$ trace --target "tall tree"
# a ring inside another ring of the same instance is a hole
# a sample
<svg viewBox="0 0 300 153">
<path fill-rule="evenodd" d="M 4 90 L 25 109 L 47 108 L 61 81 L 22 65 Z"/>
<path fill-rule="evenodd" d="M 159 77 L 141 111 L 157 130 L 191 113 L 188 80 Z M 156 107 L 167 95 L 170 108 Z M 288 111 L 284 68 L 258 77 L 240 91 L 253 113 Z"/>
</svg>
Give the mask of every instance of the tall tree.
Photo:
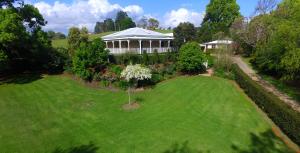
<svg viewBox="0 0 300 153">
<path fill-rule="evenodd" d="M 52 50 L 50 41 L 46 33 L 40 28 L 46 24 L 46 22 L 43 17 L 39 12 L 38 9 L 33 6 L 28 4 L 24 4 L 23 0 L 4 0 L 0 2 L 0 42 L 1 56 L 6 58 L 6 62 L 13 71 L 19 71 L 46 68 L 48 63 L 51 58 L 49 55 Z"/>
<path fill-rule="evenodd" d="M 110 18 L 108 18 L 104 20 L 104 24 L 106 29 L 105 28 L 105 32 L 114 31 L 115 31 L 115 25 L 114 21 Z"/>
<path fill-rule="evenodd" d="M 208 41 L 212 40 L 213 35 L 219 32 L 224 32 L 227 36 L 229 33 L 229 29 L 232 23 L 234 22 L 235 18 L 239 17 L 240 15 L 239 9 L 240 9 L 239 5 L 237 4 L 236 0 L 210 0 L 210 3 L 207 5 L 206 10 L 206 14 L 201 25 L 201 27 L 199 31 L 199 36 L 201 41 Z"/>
<path fill-rule="evenodd" d="M 102 28 L 104 24 L 103 22 L 96 22 L 96 24 L 94 28 L 94 33 L 98 34 L 99 33 L 103 32 L 103 28 Z"/>
<path fill-rule="evenodd" d="M 68 38 L 68 45 L 69 55 L 72 56 L 75 54 L 75 50 L 80 47 L 80 44 L 83 43 L 87 43 L 88 41 L 88 32 L 87 28 L 83 27 L 84 28 L 80 29 L 76 27 L 73 27 L 69 29 Z"/>
<path fill-rule="evenodd" d="M 186 22 L 182 23 L 181 23 L 173 30 L 174 32 L 174 39 L 175 37 L 174 41 L 175 45 L 180 48 L 182 44 L 184 44 L 186 42 L 190 41 L 194 41 L 196 38 L 196 30 L 195 26 L 192 23 Z"/>
<path fill-rule="evenodd" d="M 159 27 L 159 21 L 158 20 L 154 18 L 150 18 L 148 21 L 149 25 L 148 24 L 149 29 L 155 29 Z"/>
</svg>

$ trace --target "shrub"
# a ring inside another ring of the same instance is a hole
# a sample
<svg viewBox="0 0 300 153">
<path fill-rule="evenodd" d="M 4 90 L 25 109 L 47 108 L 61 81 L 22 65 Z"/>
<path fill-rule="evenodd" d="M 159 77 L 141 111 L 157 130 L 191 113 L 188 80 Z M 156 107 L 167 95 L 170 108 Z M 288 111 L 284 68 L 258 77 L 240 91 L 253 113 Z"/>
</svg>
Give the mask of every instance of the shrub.
<svg viewBox="0 0 300 153">
<path fill-rule="evenodd" d="M 246 74 L 236 65 L 234 65 L 233 68 L 235 75 L 236 82 L 240 85 L 240 87 L 244 89 L 247 94 L 261 109 L 265 111 L 270 118 L 279 126 L 286 135 L 290 137 L 293 141 L 299 145 L 300 143 L 300 113 L 295 111 L 276 96 L 271 93 L 267 92 L 264 88 L 254 81 Z"/>
<path fill-rule="evenodd" d="M 160 63 L 160 59 L 157 49 L 154 50 L 153 60 L 154 64 L 159 64 Z"/>
<path fill-rule="evenodd" d="M 179 54 L 179 58 L 177 63 L 178 67 L 179 70 L 184 73 L 192 74 L 200 72 L 204 72 L 206 69 L 203 63 L 207 61 L 205 54 L 202 51 L 198 43 L 196 42 L 191 42 L 184 44 L 180 49 Z"/>
<path fill-rule="evenodd" d="M 144 65 L 148 65 L 149 63 L 149 59 L 148 55 L 146 51 L 144 51 L 142 55 L 142 60 Z"/>
<path fill-rule="evenodd" d="M 118 83 L 118 87 L 124 90 L 125 90 L 129 87 L 129 83 L 128 82 L 124 80 L 120 80 Z"/>
<path fill-rule="evenodd" d="M 93 77 L 94 73 L 100 72 L 103 69 L 107 66 L 108 62 L 107 63 L 108 56 L 108 52 L 109 51 L 105 50 L 105 45 L 103 41 L 99 38 L 97 39 L 96 39 L 91 42 L 86 43 L 82 43 L 80 47 L 76 50 L 72 63 L 73 67 L 73 72 L 77 75 L 83 79 L 87 80 L 91 80 Z"/>
</svg>

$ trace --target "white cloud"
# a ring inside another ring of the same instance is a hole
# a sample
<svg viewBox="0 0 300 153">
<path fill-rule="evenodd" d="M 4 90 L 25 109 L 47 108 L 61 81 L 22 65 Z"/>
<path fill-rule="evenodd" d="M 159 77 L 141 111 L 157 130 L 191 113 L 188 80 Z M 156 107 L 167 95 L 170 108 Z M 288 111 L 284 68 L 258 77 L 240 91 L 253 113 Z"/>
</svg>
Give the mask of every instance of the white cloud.
<svg viewBox="0 0 300 153">
<path fill-rule="evenodd" d="M 194 24 L 196 26 L 200 26 L 201 23 L 204 17 L 204 13 L 200 13 L 193 11 L 191 11 L 185 8 L 180 8 L 177 10 L 172 10 L 171 12 L 167 12 L 164 17 L 164 21 L 163 26 L 166 27 L 176 27 L 179 23 L 184 22 L 190 22 Z"/>
<path fill-rule="evenodd" d="M 123 7 L 118 4 L 110 4 L 108 0 L 74 0 L 73 4 L 68 4 L 57 1 L 52 5 L 45 2 L 38 2 L 33 5 L 38 8 L 41 13 L 48 22 L 48 24 L 43 28 L 46 30 L 52 30 L 64 32 L 67 32 L 68 29 L 73 26 L 78 26 L 80 27 L 85 26 L 91 31 L 93 31 L 94 26 L 97 21 L 101 21 L 109 17 L 114 18 L 116 14 L 120 9 L 128 13 L 128 15 L 134 19 L 140 18 L 143 14 L 143 8 L 137 5 L 131 5 Z"/>
</svg>

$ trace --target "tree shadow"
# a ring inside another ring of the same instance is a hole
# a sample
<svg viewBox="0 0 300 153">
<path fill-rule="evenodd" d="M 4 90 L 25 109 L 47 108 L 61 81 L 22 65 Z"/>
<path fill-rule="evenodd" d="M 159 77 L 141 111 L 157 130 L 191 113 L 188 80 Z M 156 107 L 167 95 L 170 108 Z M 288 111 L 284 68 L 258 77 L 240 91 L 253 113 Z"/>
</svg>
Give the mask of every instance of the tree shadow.
<svg viewBox="0 0 300 153">
<path fill-rule="evenodd" d="M 189 146 L 188 141 L 186 141 L 181 144 L 176 143 L 174 144 L 169 148 L 165 151 L 161 152 L 164 153 L 210 153 L 210 151 L 206 151 L 206 152 L 200 150 L 194 149 Z"/>
<path fill-rule="evenodd" d="M 94 144 L 90 142 L 90 143 L 86 145 L 82 145 L 74 147 L 72 147 L 65 149 L 58 148 L 53 151 L 52 153 L 96 153 L 99 148 Z"/>
<path fill-rule="evenodd" d="M 22 74 L 19 74 L 11 76 L 1 77 L 0 78 L 0 85 L 3 84 L 25 84 L 33 82 L 42 78 L 42 74 L 38 73 L 26 73 Z"/>
<path fill-rule="evenodd" d="M 242 149 L 235 145 L 232 145 L 232 149 L 237 153 L 292 153 L 292 151 L 274 134 L 272 130 L 268 130 L 264 132 L 258 134 L 250 133 L 251 140 L 251 144 L 249 145 L 247 149 Z"/>
</svg>

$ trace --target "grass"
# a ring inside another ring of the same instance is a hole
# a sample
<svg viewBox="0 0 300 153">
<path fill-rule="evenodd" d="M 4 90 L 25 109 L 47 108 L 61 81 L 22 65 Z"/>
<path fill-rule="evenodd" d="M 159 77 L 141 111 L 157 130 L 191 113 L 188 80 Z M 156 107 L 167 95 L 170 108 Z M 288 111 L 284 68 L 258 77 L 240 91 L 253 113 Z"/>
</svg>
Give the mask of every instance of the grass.
<svg viewBox="0 0 300 153">
<path fill-rule="evenodd" d="M 55 39 L 57 40 L 52 40 L 52 46 L 56 48 L 60 47 L 65 48 L 67 48 L 67 39 Z M 95 34 L 91 34 L 89 35 L 89 39 L 91 40 L 102 37 L 103 36 L 108 35 L 113 33 L 115 32 L 103 32 L 105 33 Z"/>
<path fill-rule="evenodd" d="M 181 149 L 191 153 L 196 150 L 209 151 L 213 153 L 254 152 L 266 152 L 287 153 L 285 145 L 270 132 L 271 127 L 245 95 L 231 82 L 225 79 L 194 76 L 196 77 L 181 77 L 166 81 L 151 89 L 133 94 L 136 98 L 140 99 L 141 108 L 134 111 L 125 111 L 121 109 L 122 105 L 127 102 L 127 96 L 125 91 L 114 92 L 89 88 L 64 76 L 44 76 L 22 77 L 0 85 L 0 152 L 14 152 L 31 153 L 35 152 L 52 153 L 80 153 L 84 152 L 93 153 L 97 152 L 110 153 L 173 153 Z"/>
<path fill-rule="evenodd" d="M 60 47 L 65 48 L 67 48 L 67 39 L 56 39 L 58 40 L 53 40 L 52 42 L 52 46 L 56 48 Z M 91 40 L 102 37 L 106 35 L 108 35 L 114 33 L 115 31 L 111 32 L 106 32 L 98 34 L 91 34 L 89 35 L 89 39 Z M 160 30 L 159 29 L 155 30 L 155 31 L 163 33 L 170 33 L 173 31 L 171 30 Z"/>
</svg>

